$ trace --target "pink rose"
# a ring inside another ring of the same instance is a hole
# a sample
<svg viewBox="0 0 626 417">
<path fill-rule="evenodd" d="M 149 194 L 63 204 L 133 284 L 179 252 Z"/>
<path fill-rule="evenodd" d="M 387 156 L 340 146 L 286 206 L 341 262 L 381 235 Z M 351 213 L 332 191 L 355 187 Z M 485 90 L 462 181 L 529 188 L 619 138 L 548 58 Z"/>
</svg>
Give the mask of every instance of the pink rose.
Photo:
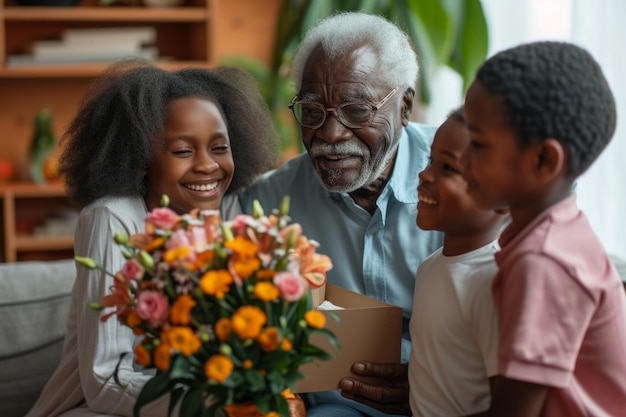
<svg viewBox="0 0 626 417">
<path fill-rule="evenodd" d="M 182 229 L 179 229 L 174 232 L 166 242 L 166 247 L 168 250 L 183 247 L 190 247 L 191 245 L 188 234 Z"/>
<path fill-rule="evenodd" d="M 228 224 L 233 232 L 234 236 L 246 236 L 247 229 L 249 224 L 253 223 L 255 221 L 253 217 L 249 215 L 242 214 L 237 216 Z"/>
<path fill-rule="evenodd" d="M 192 227 L 187 233 L 189 241 L 194 248 L 202 250 L 207 246 L 208 242 L 206 231 L 203 227 Z"/>
<path fill-rule="evenodd" d="M 139 294 L 137 301 L 136 310 L 137 314 L 153 328 L 157 328 L 166 317 L 168 310 L 168 302 L 166 298 L 162 293 L 155 291 L 144 291 Z"/>
<path fill-rule="evenodd" d="M 168 208 L 162 207 L 153 209 L 146 218 L 146 223 L 152 224 L 159 229 L 170 230 L 174 227 L 179 216 L 172 210 Z"/>
<path fill-rule="evenodd" d="M 170 250 L 184 247 L 191 249 L 185 257 L 185 261 L 193 263 L 196 259 L 196 255 L 195 248 L 189 238 L 195 238 L 192 234 L 182 229 L 178 229 L 173 233 L 167 241 L 165 245 L 166 249 Z M 201 228 L 202 232 L 205 231 Z"/>
<path fill-rule="evenodd" d="M 290 272 L 281 272 L 276 274 L 273 280 L 274 284 L 279 288 L 282 297 L 285 301 L 292 302 L 300 300 L 308 288 L 308 284 L 306 280 L 301 277 Z"/>
<path fill-rule="evenodd" d="M 130 259 L 122 266 L 121 272 L 127 280 L 140 280 L 143 276 L 145 270 L 138 261 L 134 259 Z"/>
</svg>

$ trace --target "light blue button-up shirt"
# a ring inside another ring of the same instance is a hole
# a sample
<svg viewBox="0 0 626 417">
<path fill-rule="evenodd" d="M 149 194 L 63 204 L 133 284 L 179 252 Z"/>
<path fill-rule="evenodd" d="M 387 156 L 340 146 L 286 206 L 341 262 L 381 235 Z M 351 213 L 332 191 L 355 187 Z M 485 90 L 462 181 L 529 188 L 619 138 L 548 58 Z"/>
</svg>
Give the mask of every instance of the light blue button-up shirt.
<svg viewBox="0 0 626 417">
<path fill-rule="evenodd" d="M 300 223 L 306 236 L 321 243 L 318 252 L 330 255 L 334 268 L 328 272 L 328 282 L 368 296 L 403 308 L 403 343 L 402 354 L 403 362 L 408 361 L 410 350 L 408 324 L 411 316 L 415 275 L 419 263 L 442 245 L 442 234 L 438 232 L 422 231 L 416 226 L 418 173 L 427 165 L 431 145 L 436 128 L 411 122 L 404 130 L 399 143 L 398 153 L 392 175 L 377 201 L 377 208 L 373 216 L 357 205 L 347 193 L 328 192 L 320 182 L 306 152 L 290 160 L 277 170 L 266 174 L 240 196 L 244 211 L 250 213 L 253 199 L 258 199 L 266 212 L 279 206 L 285 194 L 290 196 L 290 215 L 293 221 Z"/>
</svg>

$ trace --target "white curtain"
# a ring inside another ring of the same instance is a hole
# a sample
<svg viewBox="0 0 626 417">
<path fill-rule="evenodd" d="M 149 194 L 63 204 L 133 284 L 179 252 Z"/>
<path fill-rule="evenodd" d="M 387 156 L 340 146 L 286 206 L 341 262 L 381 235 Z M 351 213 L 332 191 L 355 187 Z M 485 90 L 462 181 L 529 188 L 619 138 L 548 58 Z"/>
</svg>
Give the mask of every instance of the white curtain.
<svg viewBox="0 0 626 417">
<path fill-rule="evenodd" d="M 489 55 L 506 48 L 525 42 L 540 40 L 560 40 L 572 42 L 586 48 L 601 65 L 616 98 L 618 114 L 618 123 L 616 132 L 611 143 L 589 170 L 580 177 L 577 185 L 578 205 L 587 215 L 595 231 L 609 253 L 626 260 L 626 165 L 626 129 L 621 122 L 626 116 L 626 55 L 622 47 L 626 34 L 626 0 L 530 0 L 522 1 L 482 0 L 489 30 Z M 433 89 L 433 101 L 423 114 L 426 123 L 441 124 L 450 110 L 462 103 L 460 78 L 450 70 L 444 69 L 436 74 Z"/>
</svg>

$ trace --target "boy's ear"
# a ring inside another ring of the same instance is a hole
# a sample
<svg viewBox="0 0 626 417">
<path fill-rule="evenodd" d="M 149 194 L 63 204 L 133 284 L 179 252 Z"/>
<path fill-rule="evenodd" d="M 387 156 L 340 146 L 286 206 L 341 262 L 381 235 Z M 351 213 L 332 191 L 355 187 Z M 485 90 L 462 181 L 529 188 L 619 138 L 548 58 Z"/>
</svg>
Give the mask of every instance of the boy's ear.
<svg viewBox="0 0 626 417">
<path fill-rule="evenodd" d="M 402 125 L 407 126 L 410 120 L 413 108 L 415 94 L 415 90 L 411 88 L 407 88 L 403 94 L 402 100 L 401 117 Z"/>
<path fill-rule="evenodd" d="M 549 138 L 536 145 L 536 172 L 538 180 L 549 181 L 563 173 L 566 165 L 566 150 L 562 143 L 556 139 L 552 138 Z"/>
</svg>

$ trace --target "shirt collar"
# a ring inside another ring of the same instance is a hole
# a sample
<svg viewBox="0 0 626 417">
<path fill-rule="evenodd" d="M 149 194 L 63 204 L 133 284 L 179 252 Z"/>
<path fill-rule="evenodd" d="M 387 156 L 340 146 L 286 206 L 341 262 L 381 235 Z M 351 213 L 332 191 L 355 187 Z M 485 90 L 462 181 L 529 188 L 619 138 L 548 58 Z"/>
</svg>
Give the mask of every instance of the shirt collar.
<svg viewBox="0 0 626 417">
<path fill-rule="evenodd" d="M 413 172 L 412 167 L 421 166 L 420 164 L 411 163 L 412 159 L 421 157 L 422 155 L 417 153 L 415 149 L 411 149 L 410 142 L 406 127 L 402 132 L 399 143 L 398 150 L 392 175 L 387 185 L 391 190 L 394 196 L 399 202 L 407 204 L 417 204 L 417 188 L 419 181 L 418 176 L 418 172 Z"/>
<path fill-rule="evenodd" d="M 399 140 L 398 149 L 391 177 L 380 196 L 391 193 L 401 203 L 417 204 L 417 188 L 419 180 L 416 172 L 411 172 L 410 167 L 416 165 L 410 163 L 411 158 L 417 157 L 411 151 L 406 127 L 403 131 Z M 337 200 L 343 198 L 351 199 L 347 193 L 343 192 L 341 193 L 333 192 L 326 190 L 327 193 L 330 198 Z"/>
<path fill-rule="evenodd" d="M 504 229 L 499 240 L 500 245 L 503 249 L 511 245 L 516 246 L 513 242 L 519 242 L 526 236 L 532 232 L 538 225 L 547 220 L 549 220 L 554 223 L 563 223 L 568 222 L 579 215 L 579 210 L 576 204 L 576 195 L 573 191 L 568 197 L 547 208 L 533 219 L 526 227 L 515 235 L 511 235 L 514 226 L 512 223 Z"/>
</svg>

